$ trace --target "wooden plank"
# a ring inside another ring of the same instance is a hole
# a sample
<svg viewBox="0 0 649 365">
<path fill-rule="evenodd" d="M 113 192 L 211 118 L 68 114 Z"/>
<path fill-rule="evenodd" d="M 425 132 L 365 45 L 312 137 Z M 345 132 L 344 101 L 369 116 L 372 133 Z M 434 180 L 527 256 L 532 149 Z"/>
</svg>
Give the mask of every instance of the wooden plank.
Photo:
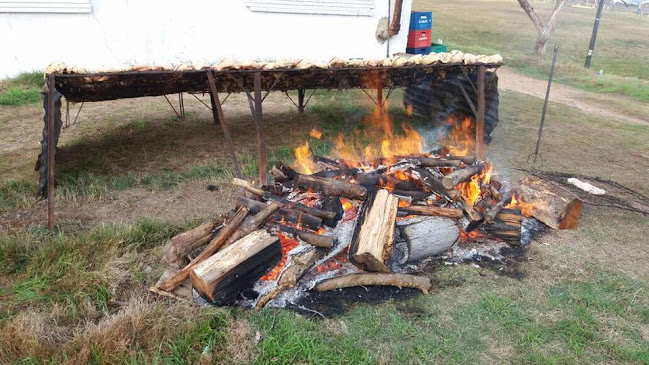
<svg viewBox="0 0 649 365">
<path fill-rule="evenodd" d="M 262 105 L 261 86 L 261 72 L 255 72 L 254 77 L 254 99 L 255 113 L 254 117 L 257 133 L 259 168 L 259 180 L 262 185 L 267 183 L 267 154 L 265 140 Z"/>
</svg>

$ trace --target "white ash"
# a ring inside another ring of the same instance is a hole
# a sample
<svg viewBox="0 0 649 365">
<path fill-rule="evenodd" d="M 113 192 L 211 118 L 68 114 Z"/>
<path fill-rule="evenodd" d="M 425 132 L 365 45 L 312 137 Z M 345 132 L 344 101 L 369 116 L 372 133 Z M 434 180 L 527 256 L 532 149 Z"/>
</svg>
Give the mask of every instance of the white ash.
<svg viewBox="0 0 649 365">
<path fill-rule="evenodd" d="M 501 253 L 502 249 L 509 247 L 508 243 L 486 239 L 482 239 L 469 242 L 461 242 L 454 245 L 445 253 L 441 257 L 446 264 L 457 264 L 467 262 L 471 262 L 488 260 L 498 263 L 504 263 L 504 257 Z"/>
</svg>

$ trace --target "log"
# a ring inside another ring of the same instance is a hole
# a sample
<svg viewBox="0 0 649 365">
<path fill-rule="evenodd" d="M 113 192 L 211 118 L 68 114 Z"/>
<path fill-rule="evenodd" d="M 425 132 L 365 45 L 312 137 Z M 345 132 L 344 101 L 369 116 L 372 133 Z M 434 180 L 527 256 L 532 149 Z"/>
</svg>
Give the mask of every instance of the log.
<svg viewBox="0 0 649 365">
<path fill-rule="evenodd" d="M 297 231 L 297 235 L 300 239 L 309 244 L 318 247 L 325 248 L 329 248 L 333 247 L 334 241 L 334 237 L 324 235 L 320 235 L 313 233 L 302 231 Z"/>
<path fill-rule="evenodd" d="M 458 160 L 462 162 L 467 165 L 469 165 L 474 164 L 477 160 L 476 156 L 458 156 L 449 155 L 445 156 L 441 157 L 448 160 Z"/>
<path fill-rule="evenodd" d="M 489 191 L 493 198 L 498 201 L 501 201 L 503 196 L 497 188 L 491 184 L 490 184 L 488 188 L 489 188 Z"/>
<path fill-rule="evenodd" d="M 343 177 L 356 177 L 361 170 L 356 168 L 349 168 L 345 169 L 323 170 L 310 175 L 313 176 L 322 177 L 326 178 Z"/>
<path fill-rule="evenodd" d="M 318 217 L 325 219 L 334 219 L 337 213 L 329 211 L 307 206 L 298 203 L 292 202 L 279 196 L 271 194 L 261 189 L 256 188 L 252 184 L 245 180 L 236 178 L 233 178 L 232 183 L 233 185 L 241 187 L 252 194 L 266 201 L 277 201 L 281 206 L 299 211 Z"/>
<path fill-rule="evenodd" d="M 348 182 L 305 175 L 300 175 L 297 176 L 296 184 L 299 188 L 306 189 L 312 189 L 325 195 L 332 196 L 340 196 L 353 199 L 363 200 L 367 198 L 367 191 L 362 185 L 354 184 Z"/>
<path fill-rule="evenodd" d="M 288 267 L 283 270 L 277 281 L 277 287 L 257 300 L 255 307 L 258 311 L 265 306 L 270 301 L 286 289 L 294 287 L 307 271 L 313 266 L 315 262 L 323 256 L 323 252 L 314 248 L 292 256 Z"/>
<path fill-rule="evenodd" d="M 271 170 L 271 174 L 277 182 L 284 182 L 288 181 L 293 180 L 297 177 L 298 173 L 289 167 L 284 165 L 282 162 L 277 162 Z"/>
<path fill-rule="evenodd" d="M 444 188 L 448 189 L 452 189 L 460 183 L 471 179 L 471 177 L 480 173 L 483 171 L 486 165 L 485 163 L 479 163 L 475 165 L 468 166 L 463 169 L 456 170 L 449 174 L 443 177 L 441 181 Z"/>
<path fill-rule="evenodd" d="M 185 281 L 188 278 L 190 269 L 204 260 L 216 252 L 239 227 L 249 212 L 248 208 L 241 207 L 233 217 L 219 232 L 210 242 L 204 250 L 186 266 L 175 275 L 164 282 L 155 284 L 159 289 L 170 292 Z"/>
<path fill-rule="evenodd" d="M 474 209 L 472 205 L 471 205 L 462 198 L 461 203 L 463 210 L 465 216 L 469 222 L 468 226 L 466 228 L 466 232 L 472 231 L 480 225 L 484 220 L 483 216 Z"/>
<path fill-rule="evenodd" d="M 457 168 L 461 167 L 463 162 L 460 160 L 453 160 L 441 158 L 433 158 L 421 157 L 412 159 L 418 161 L 420 166 L 425 167 L 455 167 Z"/>
<path fill-rule="evenodd" d="M 429 171 L 424 168 L 417 168 L 413 170 L 412 175 L 420 180 L 428 189 L 441 195 L 444 195 L 452 201 L 458 201 L 461 197 L 461 193 L 453 188 L 449 189 L 445 188 L 442 183 L 440 179 L 436 177 Z"/>
<path fill-rule="evenodd" d="M 520 181 L 520 185 L 516 191 L 520 193 L 520 197 L 525 206 L 524 213 L 532 216 L 550 227 L 554 229 L 572 229 L 578 227 L 583 201 L 568 191 L 543 180 L 535 176 L 527 176 Z"/>
<path fill-rule="evenodd" d="M 483 226 L 488 238 L 492 238 L 499 239 L 511 244 L 520 245 L 521 235 L 522 215 L 520 209 L 512 209 L 504 208 L 497 214 L 492 223 Z"/>
<path fill-rule="evenodd" d="M 173 237 L 165 247 L 165 257 L 168 262 L 175 266 L 181 264 L 184 258 L 195 249 L 200 246 L 209 242 L 212 237 L 212 232 L 218 220 L 216 219 L 212 219 L 194 228 Z"/>
<path fill-rule="evenodd" d="M 317 230 L 322 224 L 322 219 L 303 212 L 287 208 L 279 208 L 277 212 L 271 216 L 271 219 L 278 222 L 288 222 L 305 227 L 312 230 Z M 236 204 L 236 207 L 240 207 L 244 206 L 248 208 L 252 214 L 256 214 L 269 206 L 268 204 L 261 202 L 249 199 L 243 197 L 239 197 Z M 281 203 L 273 202 L 278 205 Z"/>
<path fill-rule="evenodd" d="M 414 205 L 416 206 L 402 207 L 398 210 L 413 214 L 431 216 L 448 217 L 446 218 L 461 219 L 464 215 L 462 209 L 439 207 L 430 205 L 424 206 L 418 206 Z"/>
<path fill-rule="evenodd" d="M 359 264 L 364 264 L 369 271 L 386 272 L 391 272 L 385 263 L 385 259 L 393 241 L 395 223 L 398 204 L 398 198 L 391 194 L 386 189 L 382 189 L 377 192 L 371 205 L 364 218 L 357 237 L 357 242 L 352 246 L 356 248 L 353 254 L 354 261 Z"/>
<path fill-rule="evenodd" d="M 394 189 L 393 191 L 392 189 L 392 194 L 405 197 L 412 198 L 412 200 L 426 201 L 429 197 L 434 196 L 435 196 L 435 193 L 428 193 L 424 191 L 408 191 L 404 190 Z"/>
<path fill-rule="evenodd" d="M 359 273 L 346 275 L 324 280 L 314 286 L 313 291 L 320 292 L 357 286 L 379 285 L 384 286 L 395 286 L 401 288 L 406 287 L 417 288 L 427 295 L 433 285 L 427 277 L 404 274 L 368 273 Z"/>
<path fill-rule="evenodd" d="M 407 224 L 399 227 L 402 237 L 406 238 L 408 249 L 408 256 L 405 262 L 417 262 L 443 253 L 455 244 L 460 235 L 460 230 L 455 220 L 441 217 L 426 217 L 422 219 L 418 219 L 413 223 Z"/>
<path fill-rule="evenodd" d="M 512 196 L 511 192 L 507 192 L 499 202 L 495 204 L 488 208 L 484 214 L 484 223 L 492 223 L 505 205 L 511 204 Z"/>
<path fill-rule="evenodd" d="M 244 290 L 249 288 L 266 273 L 276 266 L 282 256 L 280 240 L 277 236 L 268 234 L 265 230 L 261 229 L 247 235 L 194 267 L 190 271 L 190 278 L 195 289 L 203 298 L 217 305 L 223 305 L 231 303 Z"/>
<path fill-rule="evenodd" d="M 279 205 L 275 202 L 271 202 L 268 206 L 263 209 L 253 216 L 247 218 L 241 225 L 242 226 L 230 236 L 223 245 L 223 249 L 231 245 L 238 240 L 256 230 L 263 225 L 266 220 L 272 215 L 279 210 Z"/>
<path fill-rule="evenodd" d="M 397 189 L 407 191 L 421 191 L 421 188 L 416 184 L 410 181 L 401 180 L 391 175 L 380 174 L 372 173 L 358 173 L 356 176 L 356 183 L 367 186 L 372 186 L 385 187 L 391 189 Z"/>
</svg>

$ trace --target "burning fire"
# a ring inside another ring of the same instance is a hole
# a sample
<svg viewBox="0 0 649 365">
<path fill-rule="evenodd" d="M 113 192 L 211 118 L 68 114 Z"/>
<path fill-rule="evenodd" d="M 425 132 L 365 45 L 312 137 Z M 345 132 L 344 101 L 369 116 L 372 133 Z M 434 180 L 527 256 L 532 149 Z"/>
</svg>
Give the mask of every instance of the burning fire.
<svg viewBox="0 0 649 365">
<path fill-rule="evenodd" d="M 280 240 L 282 254 L 282 258 L 280 262 L 270 271 L 265 275 L 261 277 L 261 280 L 265 280 L 269 281 L 276 280 L 283 269 L 285 265 L 288 258 L 288 252 L 295 248 L 300 242 L 296 239 L 290 238 L 283 233 L 279 232 L 278 236 Z"/>
<path fill-rule="evenodd" d="M 460 122 L 452 115 L 447 118 L 446 124 L 453 127 L 449 131 L 447 136 L 439 139 L 443 140 L 445 146 L 448 146 L 450 155 L 465 156 L 472 154 L 475 148 L 475 132 L 471 117 L 466 117 Z"/>
<path fill-rule="evenodd" d="M 486 238 L 485 234 L 479 231 L 475 230 L 470 232 L 466 232 L 462 230 L 461 229 L 459 240 L 462 241 L 469 241 L 474 240 L 480 238 Z"/>
<path fill-rule="evenodd" d="M 310 131 L 309 136 L 316 139 L 321 139 L 322 135 L 322 132 L 315 128 L 314 128 Z"/>
<path fill-rule="evenodd" d="M 298 146 L 295 150 L 295 161 L 296 169 L 300 172 L 306 174 L 313 174 L 315 167 L 313 162 L 311 158 L 311 154 L 308 141 L 305 141 L 303 145 Z"/>
<path fill-rule="evenodd" d="M 487 165 L 483 171 L 480 175 L 474 175 L 470 181 L 461 183 L 457 185 L 456 189 L 461 192 L 463 199 L 468 203 L 473 205 L 477 202 L 481 195 L 481 188 L 482 186 L 490 183 L 492 171 L 492 164 L 487 162 Z"/>
<path fill-rule="evenodd" d="M 532 213 L 535 208 L 539 208 L 538 204 L 531 203 L 522 201 L 519 196 L 518 200 L 515 195 L 512 195 L 512 199 L 510 204 L 509 204 L 504 207 L 507 208 L 520 209 L 522 214 L 528 217 L 532 216 Z"/>
</svg>

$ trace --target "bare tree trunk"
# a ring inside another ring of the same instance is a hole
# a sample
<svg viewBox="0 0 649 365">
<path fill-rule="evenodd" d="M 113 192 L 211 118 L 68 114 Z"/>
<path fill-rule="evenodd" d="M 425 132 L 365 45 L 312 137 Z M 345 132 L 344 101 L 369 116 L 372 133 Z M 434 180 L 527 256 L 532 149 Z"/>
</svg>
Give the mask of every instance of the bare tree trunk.
<svg viewBox="0 0 649 365">
<path fill-rule="evenodd" d="M 556 19 L 566 1 L 567 0 L 557 0 L 554 8 L 546 25 L 544 25 L 529 2 L 528 0 L 518 0 L 521 7 L 524 10 L 531 20 L 537 32 L 537 37 L 535 47 L 535 55 L 540 56 L 545 54 L 548 42 L 555 29 Z"/>
</svg>

